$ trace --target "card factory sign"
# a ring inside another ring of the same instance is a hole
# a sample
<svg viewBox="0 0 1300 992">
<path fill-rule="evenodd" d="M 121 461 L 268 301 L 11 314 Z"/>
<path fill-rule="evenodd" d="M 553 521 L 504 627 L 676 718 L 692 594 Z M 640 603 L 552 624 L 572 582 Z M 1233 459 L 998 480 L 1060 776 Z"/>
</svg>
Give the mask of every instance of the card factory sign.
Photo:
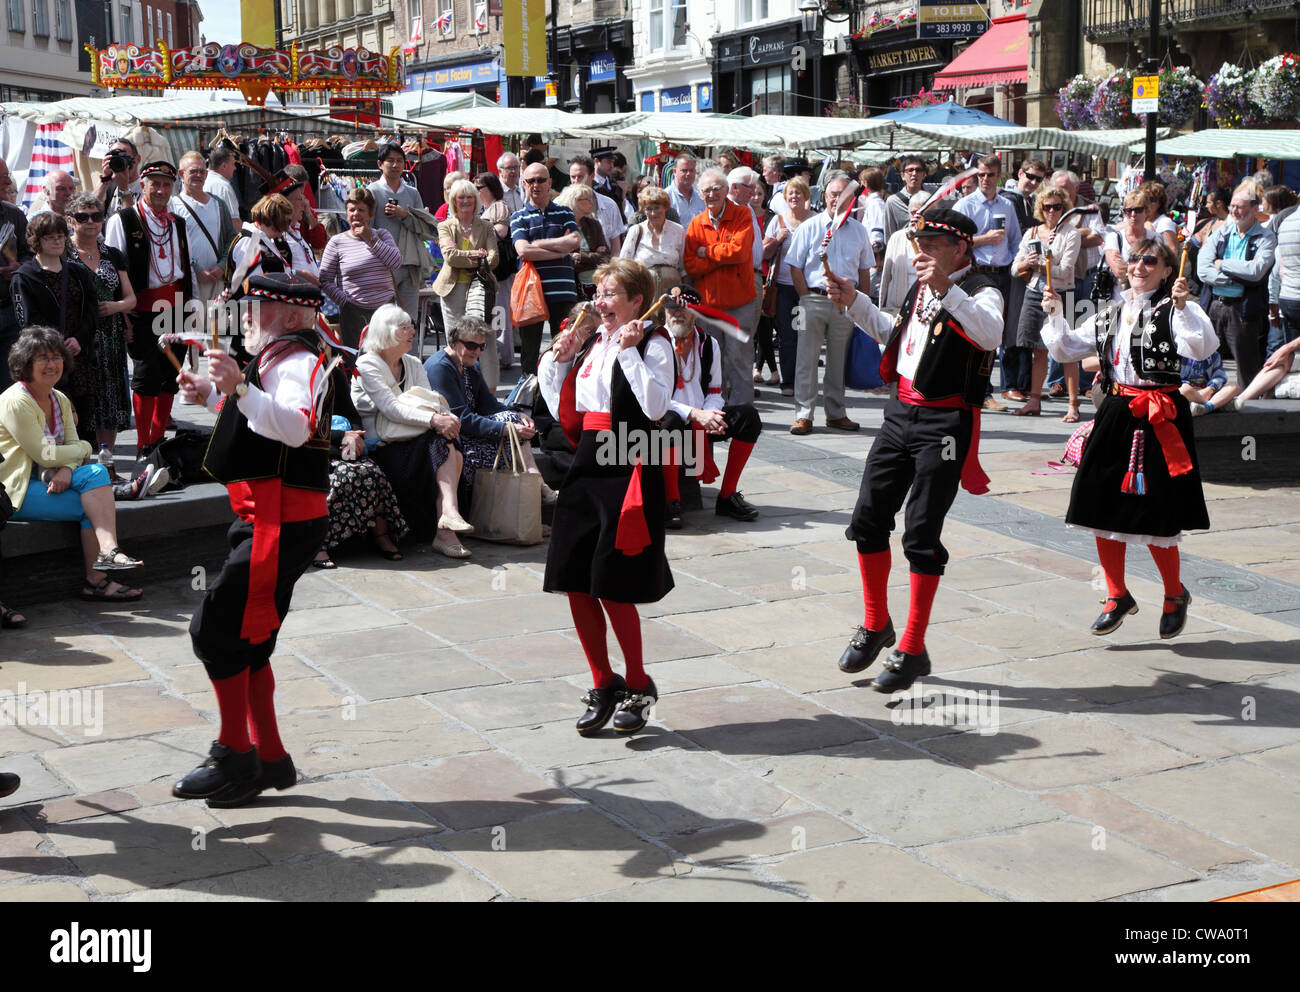
<svg viewBox="0 0 1300 992">
<path fill-rule="evenodd" d="M 918 68 L 926 65 L 941 62 L 940 57 L 933 45 L 919 44 L 904 48 L 868 53 L 869 68 L 875 72 L 886 72 Z"/>
</svg>

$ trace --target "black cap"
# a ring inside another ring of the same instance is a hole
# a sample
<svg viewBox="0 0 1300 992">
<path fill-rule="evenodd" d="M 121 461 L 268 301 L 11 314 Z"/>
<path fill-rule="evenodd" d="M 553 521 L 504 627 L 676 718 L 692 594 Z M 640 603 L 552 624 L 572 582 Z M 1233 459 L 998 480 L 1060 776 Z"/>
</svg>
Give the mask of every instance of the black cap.
<svg viewBox="0 0 1300 992">
<path fill-rule="evenodd" d="M 793 158 L 785 160 L 781 167 L 787 177 L 791 177 L 803 171 L 812 171 L 811 165 L 804 158 Z"/>
<path fill-rule="evenodd" d="M 687 304 L 699 305 L 704 301 L 693 287 L 682 285 L 675 285 L 667 292 L 666 306 L 681 306 Z"/>
<path fill-rule="evenodd" d="M 287 197 L 306 184 L 303 181 L 287 175 L 282 167 L 273 175 L 271 181 L 263 181 L 259 187 L 262 197 L 277 194 Z"/>
<path fill-rule="evenodd" d="M 282 272 L 256 274 L 248 277 L 237 291 L 232 293 L 232 298 L 239 299 L 245 298 L 258 299 L 317 309 L 322 306 L 323 296 L 320 288 L 293 274 Z"/>
<path fill-rule="evenodd" d="M 974 221 L 957 211 L 946 208 L 935 208 L 924 213 L 916 219 L 908 232 L 908 237 L 915 238 L 943 235 L 954 236 L 971 243 L 977 232 L 977 227 Z"/>
<path fill-rule="evenodd" d="M 162 178 L 174 182 L 177 178 L 177 171 L 174 165 L 165 161 L 155 161 L 147 164 L 141 169 L 139 175 L 141 180 L 148 178 Z"/>
<path fill-rule="evenodd" d="M 593 159 L 614 158 L 617 150 L 612 146 L 607 146 L 598 148 L 592 150 L 591 154 Z"/>
</svg>

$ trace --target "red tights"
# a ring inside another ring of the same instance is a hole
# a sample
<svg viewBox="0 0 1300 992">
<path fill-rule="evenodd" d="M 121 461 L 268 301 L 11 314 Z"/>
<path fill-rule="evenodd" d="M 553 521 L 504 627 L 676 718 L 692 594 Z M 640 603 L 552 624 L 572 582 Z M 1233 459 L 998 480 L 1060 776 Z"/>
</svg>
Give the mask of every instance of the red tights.
<svg viewBox="0 0 1300 992">
<path fill-rule="evenodd" d="M 1108 598 L 1103 610 L 1109 611 L 1115 609 L 1115 601 L 1126 593 L 1125 573 L 1126 543 L 1097 537 L 1096 541 L 1099 559 L 1106 581 Z M 1164 612 L 1171 612 L 1175 607 L 1169 598 L 1180 596 L 1182 591 L 1180 572 L 1180 556 L 1177 546 L 1163 547 L 1148 545 L 1148 549 L 1161 575 L 1165 597 Z"/>
<path fill-rule="evenodd" d="M 605 688 L 613 683 L 614 674 L 609 661 L 606 638 L 605 614 L 607 614 L 624 657 L 627 672 L 626 683 L 633 689 L 644 689 L 649 681 L 644 669 L 639 615 L 635 604 L 615 602 L 596 598 L 586 594 L 570 592 L 568 596 L 572 616 L 592 673 L 596 688 Z"/>
<path fill-rule="evenodd" d="M 136 419 L 137 439 L 137 450 L 162 439 L 170 416 L 175 397 L 169 393 L 163 393 L 153 396 L 148 396 L 133 392 L 133 405 Z"/>
</svg>

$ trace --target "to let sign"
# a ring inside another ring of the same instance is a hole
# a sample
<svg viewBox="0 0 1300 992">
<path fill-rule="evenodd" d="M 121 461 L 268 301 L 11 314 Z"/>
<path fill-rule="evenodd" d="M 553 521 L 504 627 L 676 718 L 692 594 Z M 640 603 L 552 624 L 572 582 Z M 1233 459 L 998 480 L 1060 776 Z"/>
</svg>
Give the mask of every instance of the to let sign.
<svg viewBox="0 0 1300 992">
<path fill-rule="evenodd" d="M 951 39 L 975 37 L 983 34 L 987 29 L 989 21 L 984 5 L 979 3 L 951 4 L 918 4 L 917 39 Z"/>
<path fill-rule="evenodd" d="M 1158 105 L 1159 89 L 1158 76 L 1134 76 L 1133 85 L 1133 92 L 1132 113 L 1139 114 L 1158 113 Z"/>
</svg>

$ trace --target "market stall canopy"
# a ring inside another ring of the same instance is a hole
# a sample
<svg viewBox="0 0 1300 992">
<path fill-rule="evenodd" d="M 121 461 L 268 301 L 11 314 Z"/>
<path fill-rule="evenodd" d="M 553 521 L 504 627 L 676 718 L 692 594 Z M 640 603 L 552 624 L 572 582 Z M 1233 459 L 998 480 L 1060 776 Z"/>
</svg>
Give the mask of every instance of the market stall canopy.
<svg viewBox="0 0 1300 992">
<path fill-rule="evenodd" d="M 898 151 L 929 151 L 949 149 L 972 150 L 990 150 L 1001 147 L 1014 147 L 1032 133 L 1030 129 L 1012 125 L 953 125 L 936 124 L 930 125 L 894 122 L 895 126 L 885 139 L 887 146 Z M 878 138 L 859 146 L 864 150 L 878 150 L 883 142 Z"/>
<path fill-rule="evenodd" d="M 1018 127 L 1013 122 L 1002 119 L 978 109 L 963 106 L 950 99 L 940 104 L 912 107 L 874 116 L 872 120 L 891 120 L 901 123 L 957 125 L 982 125 L 1012 127 Z"/>
<path fill-rule="evenodd" d="M 1074 131 L 1052 128 L 1039 128 L 1034 130 L 1031 144 L 1012 146 L 1030 148 L 1057 149 L 1081 155 L 1089 155 L 1128 163 L 1131 157 L 1132 147 L 1136 143 L 1138 152 L 1142 151 L 1146 132 L 1144 128 L 1088 131 L 1084 130 Z M 1157 128 L 1157 138 L 1168 137 L 1172 130 L 1166 127 Z"/>
<path fill-rule="evenodd" d="M 1224 159 L 1245 156 L 1276 160 L 1300 160 L 1300 131 L 1292 130 L 1230 129 L 1211 129 L 1190 134 L 1181 135 L 1158 142 L 1156 150 L 1161 155 L 1195 158 Z M 1140 154 L 1144 149 L 1140 142 L 1134 144 L 1132 150 Z"/>
<path fill-rule="evenodd" d="M 1028 23 L 1024 14 L 1017 17 L 993 22 L 985 33 L 977 39 L 944 69 L 935 75 L 933 88 L 938 90 L 1027 83 L 1028 44 Z"/>
<path fill-rule="evenodd" d="M 892 122 L 875 118 L 849 118 L 779 115 L 752 117 L 716 114 L 642 113 L 623 115 L 622 121 L 599 120 L 593 115 L 569 115 L 563 129 L 569 136 L 614 139 L 642 139 L 689 145 L 769 149 L 773 150 L 840 147 L 848 147 L 887 135 L 895 127 Z"/>
<path fill-rule="evenodd" d="M 391 102 L 394 115 L 401 118 L 412 119 L 417 116 L 423 116 L 435 113 L 463 110 L 478 107 L 490 107 L 495 109 L 498 105 L 493 101 L 474 92 L 416 90 L 395 93 L 384 98 Z"/>
<path fill-rule="evenodd" d="M 603 122 L 607 119 L 624 120 L 629 114 L 595 115 L 574 115 L 552 108 L 506 108 L 489 106 L 414 115 L 411 119 L 422 126 L 452 130 L 479 130 L 485 134 L 504 135 L 539 133 L 545 138 L 559 135 L 572 129 L 574 120 Z"/>
</svg>

